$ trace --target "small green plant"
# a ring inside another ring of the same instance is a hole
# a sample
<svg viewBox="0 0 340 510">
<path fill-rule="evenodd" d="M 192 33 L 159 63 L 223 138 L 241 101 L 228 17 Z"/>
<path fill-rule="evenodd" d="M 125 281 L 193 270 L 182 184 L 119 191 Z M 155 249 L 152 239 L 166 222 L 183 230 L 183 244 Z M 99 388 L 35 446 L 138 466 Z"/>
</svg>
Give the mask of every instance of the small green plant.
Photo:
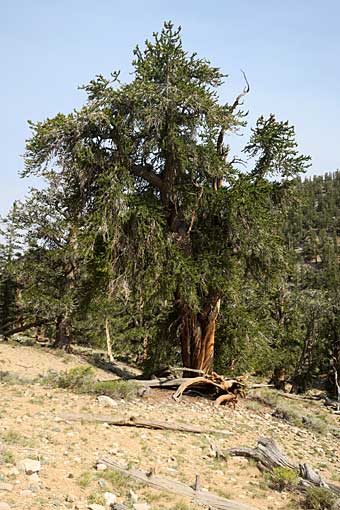
<svg viewBox="0 0 340 510">
<path fill-rule="evenodd" d="M 173 510 L 190 510 L 191 507 L 185 502 L 183 501 L 179 501 L 181 502 L 176 503 L 174 507 L 173 506 Z"/>
<path fill-rule="evenodd" d="M 58 387 L 62 388 L 66 388 L 75 389 L 78 391 L 82 391 L 86 390 L 93 384 L 94 376 L 94 370 L 90 367 L 76 367 L 59 374 Z"/>
<path fill-rule="evenodd" d="M 276 467 L 267 475 L 269 482 L 270 487 L 276 490 L 281 491 L 285 489 L 290 489 L 296 487 L 298 483 L 298 474 L 293 470 L 287 467 Z"/>
<path fill-rule="evenodd" d="M 307 489 L 305 499 L 303 503 L 303 507 L 308 510 L 331 510 L 334 504 L 336 499 L 334 495 L 328 489 L 321 487 L 312 487 Z"/>
<path fill-rule="evenodd" d="M 7 444 L 18 444 L 22 442 L 22 435 L 15 431 L 8 431 L 2 435 L 2 441 Z"/>
<path fill-rule="evenodd" d="M 128 484 L 128 477 L 127 477 L 120 473 L 115 471 L 109 470 L 107 470 L 100 473 L 100 477 L 104 479 L 111 484 L 113 489 L 117 490 L 121 490 L 126 488 Z"/>
<path fill-rule="evenodd" d="M 86 471 L 81 474 L 79 479 L 78 482 L 80 487 L 84 489 L 88 487 L 91 483 L 93 479 L 93 476 L 91 472 L 87 471 Z"/>
<path fill-rule="evenodd" d="M 69 389 L 78 393 L 85 393 L 99 395 L 106 395 L 115 398 L 121 398 L 128 400 L 136 397 L 137 395 L 138 385 L 129 381 L 120 380 L 114 381 L 95 381 L 95 373 L 93 367 L 76 367 L 63 372 L 50 371 L 42 380 L 42 382 L 51 386 L 60 388 Z"/>
<path fill-rule="evenodd" d="M 3 464 L 15 464 L 15 457 L 13 453 L 8 450 L 3 450 L 0 454 L 0 463 Z"/>
<path fill-rule="evenodd" d="M 137 392 L 138 386 L 130 381 L 116 380 L 118 381 L 102 381 L 94 383 L 93 392 L 99 394 L 106 395 L 115 398 L 122 398 L 128 400 L 137 397 Z"/>
<path fill-rule="evenodd" d="M 97 492 L 90 494 L 89 497 L 87 499 L 89 504 L 95 504 L 105 506 L 105 499 L 102 494 L 103 493 Z"/>
</svg>

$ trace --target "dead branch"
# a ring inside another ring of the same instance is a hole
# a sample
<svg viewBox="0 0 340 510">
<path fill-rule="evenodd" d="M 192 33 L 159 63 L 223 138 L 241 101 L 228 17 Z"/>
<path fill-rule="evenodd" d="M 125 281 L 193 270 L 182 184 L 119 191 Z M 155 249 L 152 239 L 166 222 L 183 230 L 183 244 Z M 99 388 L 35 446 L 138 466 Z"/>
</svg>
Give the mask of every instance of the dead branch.
<svg viewBox="0 0 340 510">
<path fill-rule="evenodd" d="M 154 475 L 151 470 L 148 474 L 138 469 L 130 469 L 114 461 L 110 461 L 106 459 L 101 459 L 99 462 L 104 464 L 110 468 L 135 479 L 155 489 L 165 491 L 190 498 L 200 504 L 208 506 L 217 510 L 254 510 L 254 507 L 238 503 L 234 501 L 226 499 L 206 491 L 202 491 L 199 485 L 197 475 L 192 487 L 189 486 L 179 481 L 166 478 Z"/>
<path fill-rule="evenodd" d="M 250 390 L 264 388 L 273 388 L 275 387 L 274 384 L 254 384 L 252 385 L 247 387 L 247 390 Z"/>
<path fill-rule="evenodd" d="M 237 400 L 237 395 L 230 393 L 228 394 L 224 394 L 218 397 L 215 401 L 215 405 L 217 406 L 221 405 L 226 404 L 232 405 L 234 409 L 235 409 L 238 399 Z"/>
<path fill-rule="evenodd" d="M 287 467 L 297 472 L 300 477 L 303 481 L 304 486 L 308 485 L 313 486 L 323 487 L 327 488 L 339 496 L 340 494 L 340 487 L 322 479 L 320 475 L 309 466 L 306 464 L 297 464 L 288 459 L 280 450 L 273 440 L 265 438 L 262 438 L 258 440 L 257 448 L 240 447 L 236 448 L 232 448 L 226 451 L 227 455 L 234 456 L 241 456 L 253 459 L 257 462 L 259 469 L 264 470 L 271 471 L 275 468 L 280 467 Z"/>
<path fill-rule="evenodd" d="M 231 107 L 231 112 L 233 112 L 240 104 L 241 99 L 247 94 L 248 94 L 250 90 L 250 86 L 245 73 L 242 69 L 241 71 L 242 73 L 246 84 L 243 90 L 236 98 L 232 106 Z"/>
<path fill-rule="evenodd" d="M 179 387 L 173 396 L 174 400 L 179 401 L 185 391 L 194 387 L 204 388 L 206 391 L 213 389 L 217 396 L 228 393 L 245 395 L 246 386 L 244 382 L 244 377 L 233 378 L 233 379 L 224 378 L 214 372 L 210 375 L 206 375 L 202 377 L 191 378 L 184 381 Z"/>
<path fill-rule="evenodd" d="M 187 232 L 187 235 L 190 235 L 192 229 L 196 218 L 198 208 L 203 195 L 203 188 L 202 188 L 197 199 L 196 204 L 192 212 L 192 215 L 190 225 Z"/>
<path fill-rule="evenodd" d="M 335 364 L 334 365 L 333 369 L 334 373 L 335 383 L 337 391 L 337 404 L 336 411 L 339 412 L 340 410 L 340 385 L 338 381 L 338 373 Z"/>
<path fill-rule="evenodd" d="M 161 378 L 148 380 L 130 379 L 130 382 L 150 387 L 150 388 L 154 387 L 165 388 L 175 388 L 187 381 L 191 381 L 194 379 L 190 378 L 181 378 L 175 379 L 169 378 L 165 377 L 167 378 Z"/>
<path fill-rule="evenodd" d="M 215 434 L 227 436 L 231 435 L 231 432 L 223 430 L 204 428 L 186 424 L 173 422 L 173 423 L 137 419 L 132 416 L 130 417 L 119 419 L 114 419 L 108 416 L 98 416 L 68 413 L 63 413 L 59 415 L 59 419 L 63 421 L 79 421 L 97 423 L 106 423 L 113 426 L 130 427 L 143 428 L 161 430 L 168 430 L 200 434 Z"/>
</svg>

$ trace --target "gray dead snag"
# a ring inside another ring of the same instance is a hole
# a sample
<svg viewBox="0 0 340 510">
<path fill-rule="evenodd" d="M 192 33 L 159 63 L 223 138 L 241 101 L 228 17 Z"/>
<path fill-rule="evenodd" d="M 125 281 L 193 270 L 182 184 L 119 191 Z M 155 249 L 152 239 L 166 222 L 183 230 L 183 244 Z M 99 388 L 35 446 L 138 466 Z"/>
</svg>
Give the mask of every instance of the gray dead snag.
<svg viewBox="0 0 340 510">
<path fill-rule="evenodd" d="M 339 412 L 340 410 L 340 384 L 338 380 L 338 373 L 336 368 L 335 365 L 333 369 L 334 371 L 335 383 L 337 391 L 337 403 L 336 412 Z"/>
<path fill-rule="evenodd" d="M 315 486 L 327 488 L 338 496 L 340 496 L 340 487 L 322 479 L 321 476 L 306 464 L 297 464 L 289 460 L 280 450 L 273 440 L 265 438 L 262 438 L 258 440 L 257 448 L 238 447 L 240 448 L 232 448 L 226 451 L 226 454 L 232 456 L 242 456 L 248 458 L 254 459 L 258 464 L 259 469 L 271 471 L 275 468 L 280 467 L 287 467 L 297 472 L 302 480 L 302 485 L 307 486 Z"/>
<path fill-rule="evenodd" d="M 99 462 L 114 470 L 118 471 L 123 474 L 150 486 L 155 489 L 172 493 L 190 498 L 199 504 L 205 505 L 217 510 L 255 510 L 253 507 L 229 500 L 200 489 L 199 482 L 197 485 L 197 478 L 193 485 L 197 490 L 179 481 L 157 476 L 151 472 L 149 474 L 138 469 L 128 468 L 116 462 L 102 459 Z"/>
<path fill-rule="evenodd" d="M 169 430 L 200 434 L 216 434 L 226 436 L 233 434 L 227 431 L 215 429 L 203 428 L 191 425 L 180 423 L 173 423 L 135 419 L 134 417 L 129 417 L 121 419 L 114 419 L 108 416 L 98 416 L 67 413 L 63 413 L 58 417 L 64 421 L 80 421 L 98 423 L 106 423 L 113 426 L 132 427 L 153 429 L 160 430 Z"/>
<path fill-rule="evenodd" d="M 192 380 L 191 378 L 180 378 L 176 379 L 162 378 L 159 378 L 155 379 L 148 380 L 134 379 L 130 379 L 130 382 L 152 388 L 152 387 L 159 388 L 175 388 L 179 386 L 185 382 Z"/>
</svg>

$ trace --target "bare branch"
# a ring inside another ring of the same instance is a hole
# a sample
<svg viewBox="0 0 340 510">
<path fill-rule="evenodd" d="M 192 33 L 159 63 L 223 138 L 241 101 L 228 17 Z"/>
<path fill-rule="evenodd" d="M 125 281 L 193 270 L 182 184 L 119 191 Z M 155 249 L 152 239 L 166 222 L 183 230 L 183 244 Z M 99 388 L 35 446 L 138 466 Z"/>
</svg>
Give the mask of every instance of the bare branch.
<svg viewBox="0 0 340 510">
<path fill-rule="evenodd" d="M 245 73 L 242 69 L 241 71 L 242 73 L 246 84 L 243 90 L 236 98 L 231 108 L 231 112 L 232 112 L 241 104 L 240 102 L 243 97 L 247 94 L 248 94 L 250 90 L 250 86 Z"/>
<path fill-rule="evenodd" d="M 195 207 L 192 212 L 192 216 L 191 220 L 190 225 L 187 232 L 188 236 L 190 234 L 194 224 L 196 217 L 197 210 L 199 206 L 201 199 L 203 195 L 203 188 L 201 188 L 200 193 L 197 199 Z"/>
</svg>

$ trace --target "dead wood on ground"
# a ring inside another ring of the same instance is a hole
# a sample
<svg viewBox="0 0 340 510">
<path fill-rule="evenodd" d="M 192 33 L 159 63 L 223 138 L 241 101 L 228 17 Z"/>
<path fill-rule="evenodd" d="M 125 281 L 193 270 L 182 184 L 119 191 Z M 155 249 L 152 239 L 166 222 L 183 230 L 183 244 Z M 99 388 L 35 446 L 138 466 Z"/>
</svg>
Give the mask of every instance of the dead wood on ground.
<svg viewBox="0 0 340 510">
<path fill-rule="evenodd" d="M 232 395 L 245 397 L 247 389 L 246 381 L 246 377 L 244 376 L 230 378 L 219 375 L 213 371 L 211 374 L 205 374 L 198 370 L 191 370 L 191 372 L 204 374 L 197 377 L 188 377 L 174 378 L 173 374 L 181 371 L 186 373 L 187 369 L 183 368 L 170 367 L 170 368 L 160 370 L 158 373 L 161 375 L 167 375 L 167 377 L 160 377 L 149 380 L 133 379 L 131 382 L 151 388 L 156 388 L 177 389 L 173 395 L 174 401 L 179 401 L 185 392 L 190 392 L 215 399 L 223 395 Z M 221 403 L 227 403 L 229 399 L 221 399 Z M 232 400 L 235 404 L 238 400 L 233 398 Z"/>
<path fill-rule="evenodd" d="M 165 491 L 190 498 L 199 504 L 208 506 L 215 510 L 254 510 L 254 507 L 238 503 L 224 498 L 200 489 L 200 484 L 197 483 L 198 477 L 193 482 L 193 487 L 186 485 L 182 482 L 154 475 L 152 469 L 149 473 L 133 468 L 130 469 L 116 462 L 105 459 L 102 459 L 98 462 L 105 464 L 107 467 L 120 472 L 127 476 L 131 477 L 158 490 Z"/>
<path fill-rule="evenodd" d="M 68 413 L 59 414 L 59 419 L 65 421 L 80 421 L 96 423 L 106 423 L 113 426 L 132 427 L 153 429 L 160 430 L 171 430 L 180 432 L 184 432 L 200 434 L 215 434 L 227 436 L 231 435 L 231 432 L 223 430 L 205 428 L 186 424 L 173 422 L 173 423 L 137 419 L 132 416 L 119 419 L 114 419 L 108 416 L 98 416 Z"/>
<path fill-rule="evenodd" d="M 340 496 L 340 487 L 322 479 L 320 475 L 305 463 L 295 463 L 286 457 L 273 440 L 266 438 L 260 438 L 255 448 L 243 447 L 232 448 L 226 451 L 225 453 L 230 456 L 240 456 L 252 459 L 256 461 L 260 470 L 264 470 L 271 471 L 275 468 L 280 467 L 287 467 L 297 472 L 301 480 L 301 484 L 303 487 L 314 486 L 327 488 L 338 496 Z"/>
<path fill-rule="evenodd" d="M 178 388 L 173 396 L 174 400 L 179 401 L 181 398 L 184 392 L 194 388 L 194 389 L 204 393 L 206 392 L 215 398 L 219 398 L 220 396 L 229 394 L 245 396 L 246 392 L 246 385 L 244 376 L 229 378 L 224 377 L 212 372 L 212 374 L 206 374 L 203 376 L 192 378 L 183 382 Z M 229 399 L 224 399 L 225 403 Z M 222 404 L 223 398 L 221 402 Z"/>
</svg>

